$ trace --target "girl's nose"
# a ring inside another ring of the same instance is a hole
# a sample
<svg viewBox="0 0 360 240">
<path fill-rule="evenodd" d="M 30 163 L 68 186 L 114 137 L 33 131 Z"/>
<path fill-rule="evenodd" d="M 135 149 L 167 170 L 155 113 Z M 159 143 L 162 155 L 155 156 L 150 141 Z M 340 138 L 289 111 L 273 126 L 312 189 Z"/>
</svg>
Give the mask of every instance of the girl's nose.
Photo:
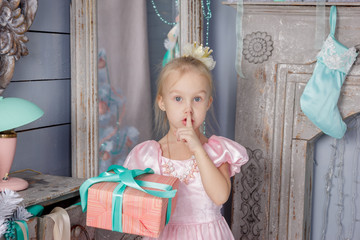
<svg viewBox="0 0 360 240">
<path fill-rule="evenodd" d="M 187 104 L 186 108 L 185 109 L 185 113 L 188 114 L 188 113 L 192 114 L 193 112 L 191 104 Z"/>
</svg>

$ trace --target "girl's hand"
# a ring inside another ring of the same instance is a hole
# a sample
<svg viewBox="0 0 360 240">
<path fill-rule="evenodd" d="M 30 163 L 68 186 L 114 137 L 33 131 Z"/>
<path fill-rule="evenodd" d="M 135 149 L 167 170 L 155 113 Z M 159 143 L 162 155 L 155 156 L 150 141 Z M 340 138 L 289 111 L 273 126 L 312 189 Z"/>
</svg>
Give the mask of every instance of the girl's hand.
<svg viewBox="0 0 360 240">
<path fill-rule="evenodd" d="M 183 141 L 187 145 L 189 149 L 193 154 L 197 151 L 201 149 L 202 149 L 202 145 L 198 135 L 196 133 L 192 125 L 191 114 L 190 111 L 187 115 L 186 122 L 186 126 L 182 128 L 178 128 L 176 132 L 176 136 L 178 141 Z"/>
</svg>

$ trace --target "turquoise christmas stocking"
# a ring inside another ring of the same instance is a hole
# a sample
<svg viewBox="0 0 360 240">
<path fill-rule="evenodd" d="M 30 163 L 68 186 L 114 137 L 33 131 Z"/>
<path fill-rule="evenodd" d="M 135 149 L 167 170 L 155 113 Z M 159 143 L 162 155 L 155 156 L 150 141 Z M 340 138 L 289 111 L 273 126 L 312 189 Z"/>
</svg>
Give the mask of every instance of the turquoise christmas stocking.
<svg viewBox="0 0 360 240">
<path fill-rule="evenodd" d="M 320 129 L 326 134 L 335 138 L 342 138 L 346 131 L 346 125 L 343 121 L 337 106 L 340 91 L 346 76 L 357 57 L 357 53 L 355 47 L 347 48 L 336 40 L 334 36 L 336 25 L 336 7 L 332 5 L 330 12 L 330 26 L 331 30 L 318 55 L 316 64 L 311 78 L 308 82 L 300 99 L 301 109 L 310 120 Z"/>
</svg>

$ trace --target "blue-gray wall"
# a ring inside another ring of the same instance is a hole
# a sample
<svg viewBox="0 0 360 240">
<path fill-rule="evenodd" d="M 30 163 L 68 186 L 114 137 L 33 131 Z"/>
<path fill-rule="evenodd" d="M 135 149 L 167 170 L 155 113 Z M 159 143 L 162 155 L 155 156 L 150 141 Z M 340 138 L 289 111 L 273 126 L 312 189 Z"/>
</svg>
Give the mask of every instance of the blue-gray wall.
<svg viewBox="0 0 360 240">
<path fill-rule="evenodd" d="M 236 25 L 236 11 L 234 8 L 221 4 L 222 1 L 212 1 L 210 6 L 212 13 L 212 17 L 210 21 L 209 40 L 209 45 L 213 50 L 213 56 L 217 63 L 213 71 L 214 84 L 215 86 L 214 107 L 215 117 L 218 123 L 218 128 L 216 132 L 219 135 L 234 139 L 235 125 L 236 102 L 237 80 L 237 74 L 235 68 L 235 59 L 236 39 L 235 33 Z"/>
<path fill-rule="evenodd" d="M 152 99 L 154 101 L 157 89 L 156 88 L 156 81 L 162 66 L 162 61 L 164 56 L 166 52 L 164 45 L 164 41 L 167 37 L 168 32 L 171 30 L 172 26 L 165 23 L 160 20 L 155 11 L 151 2 L 152 1 L 146 1 L 147 7 L 147 18 L 148 36 L 149 52 L 150 72 Z M 175 6 L 173 5 L 173 1 L 163 0 L 154 1 L 158 10 L 161 15 L 163 19 L 165 19 L 170 22 L 174 22 L 175 14 Z"/>
<path fill-rule="evenodd" d="M 30 39 L 26 45 L 29 51 L 29 55 L 23 57 L 16 62 L 15 71 L 12 81 L 8 87 L 4 92 L 4 97 L 19 97 L 30 101 L 36 104 L 44 111 L 44 115 L 39 119 L 16 130 L 18 134 L 17 149 L 11 171 L 15 171 L 29 168 L 47 174 L 70 176 L 71 172 L 71 146 L 70 113 L 71 104 L 70 85 L 70 0 L 38 0 L 38 9 L 33 23 L 30 29 L 25 35 Z"/>
</svg>

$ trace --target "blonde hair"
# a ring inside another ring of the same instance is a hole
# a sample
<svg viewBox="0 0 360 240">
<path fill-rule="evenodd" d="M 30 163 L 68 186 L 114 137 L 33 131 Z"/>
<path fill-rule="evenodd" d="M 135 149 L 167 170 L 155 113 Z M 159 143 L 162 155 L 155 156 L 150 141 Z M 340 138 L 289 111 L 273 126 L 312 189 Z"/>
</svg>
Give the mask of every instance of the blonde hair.
<svg viewBox="0 0 360 240">
<path fill-rule="evenodd" d="M 160 109 L 158 105 L 158 101 L 159 97 L 163 95 L 163 89 L 164 83 L 171 73 L 176 72 L 181 76 L 185 73 L 189 71 L 195 71 L 199 73 L 208 79 L 211 97 L 213 93 L 213 83 L 212 76 L 210 71 L 205 64 L 196 58 L 189 56 L 184 56 L 182 57 L 173 59 L 168 63 L 165 66 L 161 71 L 158 78 L 157 83 L 157 92 L 154 104 L 155 120 L 155 133 L 157 136 L 161 136 L 165 135 L 169 128 L 168 121 L 167 117 L 165 112 Z"/>
</svg>

